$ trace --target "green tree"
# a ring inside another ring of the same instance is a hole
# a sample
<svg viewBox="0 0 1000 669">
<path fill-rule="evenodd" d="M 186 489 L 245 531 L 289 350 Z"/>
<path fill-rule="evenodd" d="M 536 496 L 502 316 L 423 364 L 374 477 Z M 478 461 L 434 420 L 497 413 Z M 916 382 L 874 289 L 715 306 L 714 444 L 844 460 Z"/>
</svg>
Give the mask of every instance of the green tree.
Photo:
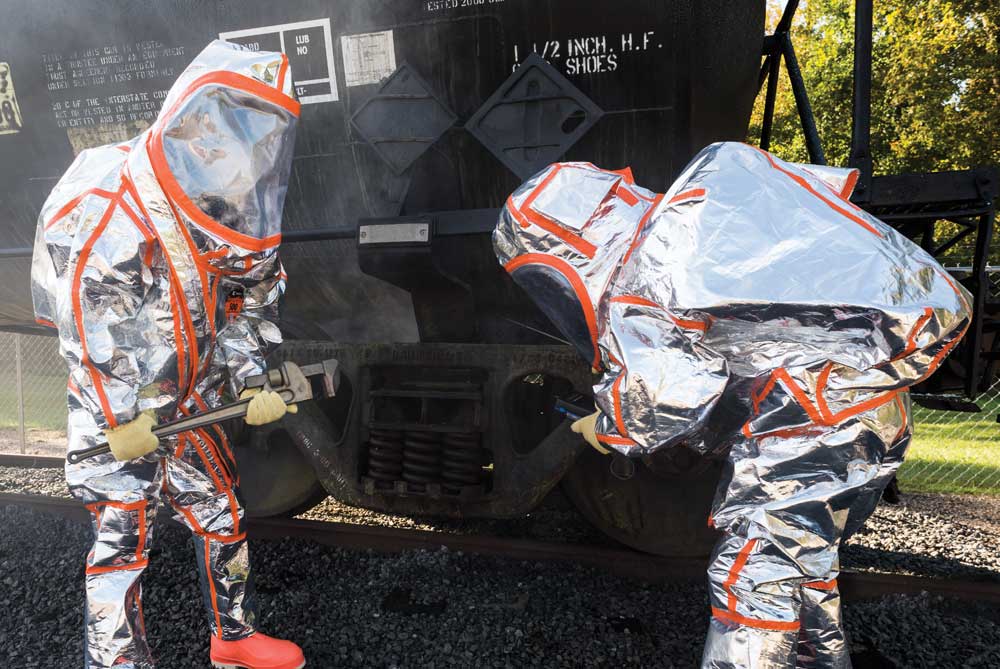
<svg viewBox="0 0 1000 669">
<path fill-rule="evenodd" d="M 996 0 L 875 0 L 875 25 L 873 66 L 872 147 L 877 173 L 917 172 L 967 168 L 1000 164 L 1000 2 Z M 845 165 L 850 151 L 853 53 L 853 2 L 849 0 L 806 0 L 800 8 L 792 35 L 829 163 Z M 783 70 L 776 107 L 772 151 L 788 160 L 807 161 L 807 154 L 791 90 Z M 751 141 L 759 137 L 764 96 L 760 97 L 751 127 Z M 772 1 L 768 18 L 773 27 L 782 8 Z"/>
</svg>

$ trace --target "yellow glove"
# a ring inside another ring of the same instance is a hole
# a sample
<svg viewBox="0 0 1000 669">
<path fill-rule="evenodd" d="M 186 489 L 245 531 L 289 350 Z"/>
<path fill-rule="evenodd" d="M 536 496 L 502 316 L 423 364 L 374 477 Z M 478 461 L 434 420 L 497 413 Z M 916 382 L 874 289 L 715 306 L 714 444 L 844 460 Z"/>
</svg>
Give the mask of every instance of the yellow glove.
<svg viewBox="0 0 1000 669">
<path fill-rule="evenodd" d="M 156 450 L 160 441 L 152 432 L 152 428 L 156 425 L 156 421 L 151 415 L 143 413 L 132 421 L 106 431 L 106 438 L 111 451 L 116 460 L 125 461 L 140 458 Z"/>
<path fill-rule="evenodd" d="M 240 399 L 252 398 L 248 406 L 245 420 L 248 425 L 259 426 L 271 423 L 281 419 L 287 413 L 297 413 L 297 406 L 293 404 L 287 405 L 278 393 L 273 391 L 261 392 L 258 388 L 244 389 L 240 396 Z"/>
<path fill-rule="evenodd" d="M 582 435 L 587 442 L 595 449 L 603 455 L 607 455 L 611 452 L 599 442 L 596 435 L 596 423 L 602 412 L 598 411 L 590 415 L 574 422 L 571 427 L 572 431 Z"/>
</svg>

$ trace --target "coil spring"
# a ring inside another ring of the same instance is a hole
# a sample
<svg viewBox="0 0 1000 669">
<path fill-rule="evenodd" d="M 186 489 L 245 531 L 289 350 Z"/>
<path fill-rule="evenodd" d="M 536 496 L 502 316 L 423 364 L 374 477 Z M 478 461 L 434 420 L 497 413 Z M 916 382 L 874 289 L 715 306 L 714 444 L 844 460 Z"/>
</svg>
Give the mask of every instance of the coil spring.
<svg viewBox="0 0 1000 669">
<path fill-rule="evenodd" d="M 404 436 L 402 432 L 387 430 L 371 430 L 368 453 L 368 468 L 369 476 L 377 481 L 393 482 L 399 480 L 403 471 L 404 445 Z"/>
<path fill-rule="evenodd" d="M 421 432 L 411 431 L 406 434 L 404 442 L 402 469 L 402 479 L 410 483 L 419 484 L 437 483 L 441 480 L 441 461 L 442 447 L 439 434 L 432 432 Z"/>
<path fill-rule="evenodd" d="M 478 433 L 446 433 L 443 438 L 442 461 L 442 478 L 446 488 L 450 491 L 456 491 L 464 486 L 476 485 L 480 483 L 483 477 L 482 465 L 485 461 L 486 452 L 479 447 L 480 438 Z"/>
<path fill-rule="evenodd" d="M 488 461 L 488 453 L 480 447 L 480 435 L 476 433 L 439 433 L 428 431 L 415 431 L 371 430 L 368 452 L 368 475 L 379 482 L 392 483 L 402 480 L 417 486 L 439 483 L 450 493 L 459 493 L 463 487 L 477 485 L 483 482 L 484 475 L 482 467 Z"/>
</svg>

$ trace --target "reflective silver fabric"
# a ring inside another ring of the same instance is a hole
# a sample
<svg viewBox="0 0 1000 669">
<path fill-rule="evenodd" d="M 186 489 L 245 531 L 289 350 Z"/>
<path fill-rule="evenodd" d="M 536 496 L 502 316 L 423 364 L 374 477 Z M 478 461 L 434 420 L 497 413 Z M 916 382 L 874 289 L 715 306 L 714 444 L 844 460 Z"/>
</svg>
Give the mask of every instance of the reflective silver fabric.
<svg viewBox="0 0 1000 669">
<path fill-rule="evenodd" d="M 223 403 L 223 392 L 238 393 L 246 377 L 264 370 L 264 358 L 282 339 L 275 323 L 285 275 L 276 253 L 299 106 L 293 98 L 287 60 L 281 53 L 251 52 L 218 40 L 209 45 L 176 81 L 155 124 L 131 142 L 82 151 L 53 190 L 40 215 L 32 269 L 32 287 L 37 319 L 58 329 L 62 354 L 69 365 L 69 451 L 81 450 L 105 442 L 104 431 L 133 420 L 140 412 L 152 412 L 161 422 Z M 254 631 L 256 614 L 235 461 L 225 433 L 213 427 L 162 441 L 156 454 L 124 463 L 107 454 L 65 468 L 70 490 L 93 512 L 96 540 L 87 562 L 87 667 L 124 669 L 153 666 L 143 627 L 139 579 L 146 562 L 156 514 L 164 503 L 193 531 L 206 608 L 213 633 L 225 639 L 241 639 Z"/>
<path fill-rule="evenodd" d="M 932 374 L 963 335 L 971 318 L 970 297 L 928 253 L 848 201 L 857 176 L 854 171 L 786 163 L 757 148 L 725 142 L 704 149 L 644 217 L 625 217 L 612 194 L 595 206 L 591 180 L 563 179 L 553 191 L 552 166 L 514 194 L 493 235 L 499 260 L 565 333 L 581 301 L 567 290 L 539 293 L 544 287 L 521 273 L 524 265 L 560 265 L 567 285 L 583 284 L 594 310 L 597 348 L 593 364 L 603 374 L 593 388 L 599 410 L 598 439 L 623 454 L 637 456 L 682 443 L 705 454 L 729 457 L 709 521 L 724 532 L 709 569 L 712 618 L 703 667 L 847 667 L 850 663 L 841 626 L 836 581 L 839 543 L 866 520 L 904 457 L 911 434 L 908 388 Z M 571 229 L 595 244 L 590 248 L 568 245 L 563 239 Z M 542 201 L 545 209 L 522 221 L 525 203 Z M 587 233 L 600 229 L 601 241 Z"/>
<path fill-rule="evenodd" d="M 655 194 L 635 184 L 630 171 L 614 172 L 603 171 L 587 163 L 568 163 L 552 165 L 521 186 L 508 200 L 494 235 L 494 245 L 501 263 L 543 308 L 566 337 L 595 368 L 601 365 L 597 344 L 597 311 L 601 297 L 632 241 L 633 233 L 652 210 Z"/>
</svg>

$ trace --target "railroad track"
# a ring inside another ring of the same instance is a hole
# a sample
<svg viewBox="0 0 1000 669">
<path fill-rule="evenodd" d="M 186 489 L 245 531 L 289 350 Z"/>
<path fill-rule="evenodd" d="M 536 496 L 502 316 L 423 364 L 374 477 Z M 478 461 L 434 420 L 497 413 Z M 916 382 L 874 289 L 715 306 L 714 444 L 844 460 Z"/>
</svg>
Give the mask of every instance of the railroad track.
<svg viewBox="0 0 1000 669">
<path fill-rule="evenodd" d="M 30 469 L 37 469 L 50 468 L 63 469 L 65 462 L 65 457 L 18 454 L 0 453 L 0 466 L 25 468 Z"/>
<path fill-rule="evenodd" d="M 653 583 L 699 580 L 705 578 L 706 559 L 670 558 L 650 555 L 627 549 L 487 536 L 462 535 L 297 519 L 250 519 L 247 528 L 250 537 L 260 540 L 301 539 L 336 547 L 390 553 L 408 550 L 445 548 L 472 554 L 499 556 L 510 559 L 547 562 L 558 561 L 585 565 L 623 576 Z M 927 594 L 1000 604 L 1000 582 L 941 579 L 872 572 L 843 572 L 838 579 L 844 599 L 859 600 L 894 594 Z M 89 513 L 75 500 L 47 496 L 1 493 L 0 506 L 13 505 L 59 515 L 79 522 L 89 522 Z"/>
</svg>

